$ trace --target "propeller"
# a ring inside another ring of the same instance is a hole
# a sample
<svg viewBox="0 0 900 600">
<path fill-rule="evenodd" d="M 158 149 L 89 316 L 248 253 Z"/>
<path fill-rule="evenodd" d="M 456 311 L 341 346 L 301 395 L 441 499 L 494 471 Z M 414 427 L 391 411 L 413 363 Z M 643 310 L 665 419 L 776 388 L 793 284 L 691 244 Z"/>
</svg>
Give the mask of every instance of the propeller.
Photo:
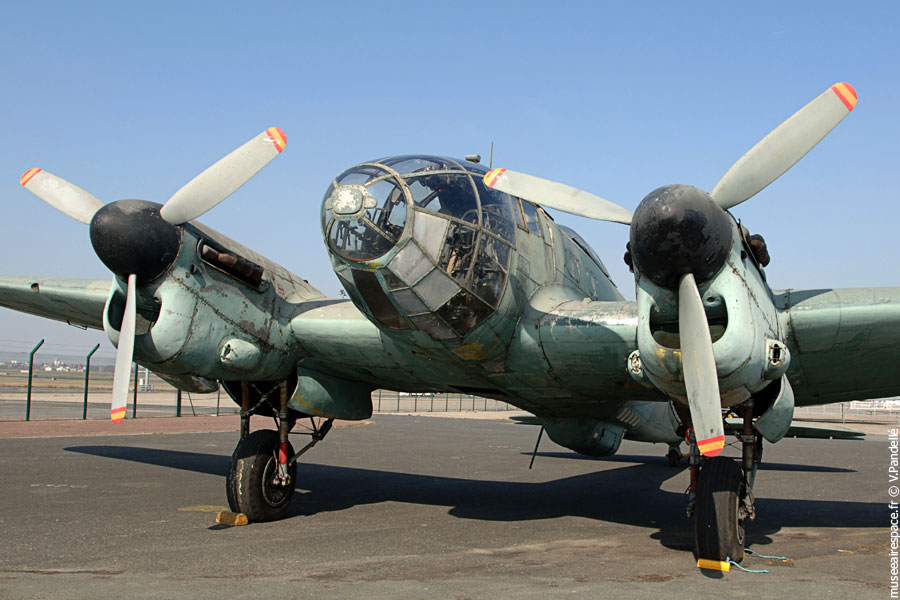
<svg viewBox="0 0 900 600">
<path fill-rule="evenodd" d="M 111 410 L 111 420 L 115 423 L 121 422 L 125 417 L 129 383 L 135 338 L 136 308 L 136 285 L 137 275 L 129 274 L 127 280 L 126 304 L 120 329 L 113 383 Z"/>
<path fill-rule="evenodd" d="M 39 168 L 33 168 L 25 172 L 20 179 L 21 185 L 66 215 L 85 224 L 90 224 L 91 219 L 96 211 L 103 206 L 102 202 L 90 193 L 67 181 Z"/>
<path fill-rule="evenodd" d="M 484 177 L 485 184 L 489 187 L 523 199 L 565 212 L 589 218 L 626 224 L 630 224 L 632 217 L 631 211 L 608 200 L 570 186 L 519 172 L 500 168 L 489 171 Z"/>
<path fill-rule="evenodd" d="M 722 417 L 717 373 L 711 338 L 704 309 L 697 285 L 693 274 L 689 273 L 681 277 L 678 289 L 678 316 L 683 377 L 688 398 L 690 412 L 699 450 L 704 455 L 710 457 L 718 455 L 724 447 L 724 430 Z"/>
<path fill-rule="evenodd" d="M 761 140 L 748 151 L 730 168 L 709 194 L 722 208 L 728 209 L 747 200 L 769 185 L 794 165 L 816 145 L 845 117 L 852 111 L 857 102 L 857 93 L 850 84 L 842 82 L 832 86 L 794 114 Z"/>
<path fill-rule="evenodd" d="M 709 195 L 726 210 L 747 200 L 776 180 L 821 141 L 857 104 L 857 93 L 849 83 L 842 82 L 833 85 L 785 121 L 744 154 L 724 175 Z M 626 224 L 631 224 L 631 212 L 615 203 L 564 184 L 504 169 L 494 169 L 485 175 L 484 180 L 487 186 L 550 208 L 589 218 Z"/>
<path fill-rule="evenodd" d="M 286 144 L 286 135 L 280 128 L 272 127 L 259 134 L 209 167 L 180 189 L 169 199 L 161 210 L 162 218 L 169 223 L 177 225 L 197 218 L 221 202 L 244 184 L 272 160 L 282 152 Z"/>
<path fill-rule="evenodd" d="M 228 197 L 283 151 L 286 145 L 286 135 L 279 127 L 270 127 L 212 165 L 181 188 L 166 202 L 161 211 L 162 217 L 166 222 L 177 225 L 196 219 Z M 85 224 L 90 224 L 93 216 L 104 204 L 93 195 L 68 181 L 39 168 L 26 170 L 19 181 L 24 187 L 65 214 Z"/>
<path fill-rule="evenodd" d="M 857 104 L 857 93 L 849 83 L 841 82 L 830 87 L 782 123 L 744 154 L 724 175 L 709 194 L 689 186 L 664 186 L 648 194 L 633 213 L 609 201 L 563 184 L 503 169 L 494 169 L 484 176 L 487 186 L 551 208 L 594 219 L 630 224 L 630 247 L 636 276 L 645 277 L 660 287 L 677 292 L 679 332 L 682 357 L 682 369 L 691 417 L 701 453 L 707 456 L 717 456 L 725 445 L 717 371 L 708 324 L 697 281 L 706 281 L 722 268 L 732 246 L 732 221 L 725 211 L 747 200 L 769 185 L 794 165 L 828 134 Z"/>
<path fill-rule="evenodd" d="M 106 204 L 76 185 L 39 168 L 30 169 L 22 175 L 20 182 L 24 187 L 71 218 L 90 225 L 92 244 L 98 256 L 114 273 L 127 281 L 125 310 L 120 330 L 114 376 L 111 418 L 116 424 L 125 418 L 129 379 L 135 344 L 136 290 L 138 279 L 148 282 L 164 272 L 175 258 L 180 246 L 180 231 L 177 226 L 199 217 L 228 197 L 284 150 L 287 136 L 280 128 L 270 127 L 209 167 L 180 189 L 160 209 L 158 204 L 134 200 L 123 200 Z"/>
</svg>

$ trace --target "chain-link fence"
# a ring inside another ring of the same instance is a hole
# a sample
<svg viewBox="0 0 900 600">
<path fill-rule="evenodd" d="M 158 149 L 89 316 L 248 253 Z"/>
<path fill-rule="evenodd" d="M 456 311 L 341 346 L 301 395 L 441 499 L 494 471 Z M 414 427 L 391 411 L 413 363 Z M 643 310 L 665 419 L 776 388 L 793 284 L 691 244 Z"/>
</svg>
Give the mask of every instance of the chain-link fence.
<svg viewBox="0 0 900 600">
<path fill-rule="evenodd" d="M 85 388 L 85 374 L 83 370 L 62 370 L 35 368 L 29 390 L 27 369 L 12 367 L 0 367 L 0 420 L 80 419 L 109 418 L 113 372 L 111 367 L 92 368 Z M 222 389 L 208 394 L 179 393 L 173 386 L 142 368 L 132 371 L 127 409 L 127 417 L 222 415 L 239 413 L 238 407 Z M 372 393 L 373 412 L 381 413 L 496 411 L 511 411 L 516 409 L 507 403 L 466 394 L 414 394 L 385 390 L 377 390 Z"/>
<path fill-rule="evenodd" d="M 27 362 L 0 363 L 0 420 L 51 419 L 109 418 L 113 370 L 112 365 L 92 366 L 87 378 L 83 367 L 70 368 L 64 365 L 42 364 L 33 366 L 29 384 L 29 371 Z M 235 414 L 239 408 L 223 390 L 207 394 L 178 393 L 176 389 L 144 368 L 136 368 L 132 373 L 127 412 L 129 417 L 212 415 Z M 408 393 L 376 389 L 372 394 L 373 413 L 467 412 L 480 411 L 518 411 L 515 407 L 505 402 L 461 393 Z M 900 417 L 900 397 L 796 408 L 794 417 L 809 419 L 846 419 Z"/>
</svg>

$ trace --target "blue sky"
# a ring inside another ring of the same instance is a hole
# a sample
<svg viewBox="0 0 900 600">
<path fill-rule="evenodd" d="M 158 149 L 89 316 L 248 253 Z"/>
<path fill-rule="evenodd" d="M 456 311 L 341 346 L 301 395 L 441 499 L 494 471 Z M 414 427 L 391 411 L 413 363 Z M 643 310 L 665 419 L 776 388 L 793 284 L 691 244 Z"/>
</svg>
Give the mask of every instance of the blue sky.
<svg viewBox="0 0 900 600">
<path fill-rule="evenodd" d="M 348 166 L 369 159 L 398 153 L 487 154 L 495 142 L 494 164 L 565 182 L 632 208 L 654 187 L 677 182 L 710 190 L 729 166 L 766 133 L 833 83 L 848 80 L 860 94 L 856 110 L 792 170 L 734 213 L 768 240 L 773 262 L 767 271 L 773 287 L 809 288 L 900 285 L 900 253 L 896 241 L 900 176 L 900 45 L 896 33 L 900 4 L 829 2 L 557 2 L 276 2 L 258 3 L 208 2 L 5 2 L 0 5 L 0 173 L 2 274 L 108 279 L 109 275 L 90 248 L 87 227 L 60 214 L 19 186 L 19 175 L 38 165 L 83 187 L 104 201 L 135 197 L 162 202 L 204 168 L 266 127 L 278 125 L 288 133 L 288 149 L 238 192 L 202 218 L 203 222 L 293 270 L 332 296 L 339 290 L 318 229 L 321 197 L 331 178 Z M 48 339 L 43 353 L 85 353 L 98 341 L 109 356 L 113 348 L 101 332 L 89 332 L 0 309 L 0 350 L 29 349 L 41 337 Z M 555 213 L 558 221 L 576 228 L 593 244 L 626 296 L 633 297 L 633 283 L 621 260 L 628 228 Z"/>
</svg>

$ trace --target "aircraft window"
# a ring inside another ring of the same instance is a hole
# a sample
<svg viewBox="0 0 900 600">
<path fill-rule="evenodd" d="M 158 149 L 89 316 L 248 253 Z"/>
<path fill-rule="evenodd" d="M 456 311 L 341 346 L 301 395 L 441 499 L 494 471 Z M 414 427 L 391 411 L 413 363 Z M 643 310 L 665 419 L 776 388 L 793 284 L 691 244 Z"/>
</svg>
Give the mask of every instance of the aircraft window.
<svg viewBox="0 0 900 600">
<path fill-rule="evenodd" d="M 461 291 L 436 312 L 461 335 L 465 335 L 493 312 L 491 308 L 472 294 L 465 290 Z"/>
<path fill-rule="evenodd" d="M 441 160 L 434 157 L 406 156 L 401 156 L 393 159 L 382 161 L 382 163 L 390 167 L 397 172 L 402 175 L 408 174 L 423 170 L 457 170 L 459 167 Z"/>
<path fill-rule="evenodd" d="M 366 210 L 361 217 L 350 219 L 335 219 L 331 211 L 333 194 L 339 189 L 336 185 L 330 186 L 323 204 L 323 227 L 333 250 L 345 258 L 361 261 L 368 260 L 382 256 L 399 240 L 403 232 L 407 215 L 406 196 L 399 182 L 384 171 L 374 167 L 363 166 L 354 168 L 339 176 L 337 180 L 338 185 L 364 185 L 367 200 L 374 200 L 375 206 Z"/>
<path fill-rule="evenodd" d="M 415 285 L 415 290 L 430 308 L 437 309 L 453 296 L 459 290 L 459 286 L 443 272 L 438 269 L 434 269 L 420 281 Z"/>
<path fill-rule="evenodd" d="M 521 200 L 517 198 L 514 201 L 514 210 L 516 214 L 516 219 L 518 227 L 524 230 L 527 230 L 525 223 L 523 214 L 521 208 Z"/>
<path fill-rule="evenodd" d="M 409 329 L 409 325 L 402 316 L 385 293 L 379 281 L 373 272 L 353 269 L 353 279 L 357 290 L 374 317 L 385 326 L 392 329 Z"/>
<path fill-rule="evenodd" d="M 406 206 L 405 197 L 401 188 L 394 179 L 386 179 L 368 186 L 368 193 L 378 201 L 378 205 L 373 209 L 367 211 L 368 218 L 390 237 L 397 240 L 402 233 L 406 219 Z"/>
<path fill-rule="evenodd" d="M 410 289 L 404 289 L 393 293 L 394 298 L 403 311 L 408 315 L 414 315 L 431 312 L 428 308 L 416 294 Z"/>
<path fill-rule="evenodd" d="M 409 243 L 398 252 L 390 262 L 389 267 L 393 273 L 406 282 L 413 285 L 434 268 L 432 261 L 429 257 L 427 257 L 418 245 L 414 243 Z"/>
<path fill-rule="evenodd" d="M 465 284 L 476 246 L 476 230 L 455 222 L 450 225 L 441 256 L 440 265 L 444 270 L 461 284 Z"/>
<path fill-rule="evenodd" d="M 559 225 L 560 229 L 570 237 L 575 243 L 592 261 L 596 263 L 603 273 L 609 276 L 608 272 L 597 254 L 584 239 L 576 232 L 572 229 L 568 227 Z"/>
<path fill-rule="evenodd" d="M 537 209 L 536 206 L 526 201 L 522 200 L 521 203 L 526 224 L 528 231 L 541 236 L 541 231 L 538 219 Z"/>
<path fill-rule="evenodd" d="M 440 341 L 456 339 L 458 336 L 455 332 L 436 316 L 432 314 L 425 314 L 409 318 L 415 327 L 427 333 L 436 340 Z"/>
<path fill-rule="evenodd" d="M 363 220 L 352 220 L 350 221 L 333 221 L 330 227 L 329 243 L 338 254 L 350 260 L 364 261 L 383 256 L 394 246 L 394 240 L 390 239 L 367 221 Z"/>
<path fill-rule="evenodd" d="M 384 176 L 388 173 L 375 167 L 365 166 L 358 166 L 346 171 L 337 177 L 338 184 L 343 185 L 362 185 L 371 179 Z"/>
<path fill-rule="evenodd" d="M 478 206 L 476 196 L 469 176 L 461 173 L 438 173 L 434 174 L 409 177 L 407 183 L 413 196 L 413 200 L 417 205 L 432 211 L 455 217 L 474 224 L 478 224 Z"/>
<path fill-rule="evenodd" d="M 514 243 L 514 229 L 510 197 L 506 194 L 486 187 L 481 177 L 475 177 L 474 181 L 480 197 L 482 210 L 482 224 L 485 229 L 511 243 Z"/>
<path fill-rule="evenodd" d="M 324 235 L 327 235 L 327 226 L 331 216 L 331 212 L 327 201 L 332 195 L 336 185 L 332 183 L 327 190 L 324 196 L 325 201 L 322 202 L 321 221 L 322 231 Z"/>
<path fill-rule="evenodd" d="M 506 272 L 508 265 L 510 249 L 507 245 L 488 236 L 482 236 L 479 245 L 475 264 L 473 268 L 473 277 L 472 288 L 475 293 L 492 307 L 496 307 L 505 282 Z"/>
<path fill-rule="evenodd" d="M 544 210 L 539 207 L 539 211 L 544 220 L 543 223 L 544 236 L 545 241 L 548 245 L 552 246 L 554 242 L 553 233 L 553 228 L 550 223 L 553 219 Z"/>
<path fill-rule="evenodd" d="M 399 289 L 407 287 L 406 284 L 390 271 L 386 269 L 381 269 L 380 272 L 388 289 L 392 290 Z"/>
</svg>

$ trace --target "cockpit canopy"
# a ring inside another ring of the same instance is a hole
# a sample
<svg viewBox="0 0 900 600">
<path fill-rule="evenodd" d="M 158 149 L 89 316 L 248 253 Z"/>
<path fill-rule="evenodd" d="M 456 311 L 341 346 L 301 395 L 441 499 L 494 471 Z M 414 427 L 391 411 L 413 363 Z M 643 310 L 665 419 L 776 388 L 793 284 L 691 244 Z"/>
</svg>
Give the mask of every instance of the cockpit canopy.
<svg viewBox="0 0 900 600">
<path fill-rule="evenodd" d="M 482 178 L 488 169 L 472 163 L 431 156 L 399 156 L 363 163 L 338 175 L 324 196 L 321 225 L 330 250 L 351 273 L 337 272 L 377 321 L 390 329 L 420 328 L 439 341 L 462 337 L 497 308 L 505 284 L 515 233 L 510 196 L 485 187 Z"/>
</svg>

